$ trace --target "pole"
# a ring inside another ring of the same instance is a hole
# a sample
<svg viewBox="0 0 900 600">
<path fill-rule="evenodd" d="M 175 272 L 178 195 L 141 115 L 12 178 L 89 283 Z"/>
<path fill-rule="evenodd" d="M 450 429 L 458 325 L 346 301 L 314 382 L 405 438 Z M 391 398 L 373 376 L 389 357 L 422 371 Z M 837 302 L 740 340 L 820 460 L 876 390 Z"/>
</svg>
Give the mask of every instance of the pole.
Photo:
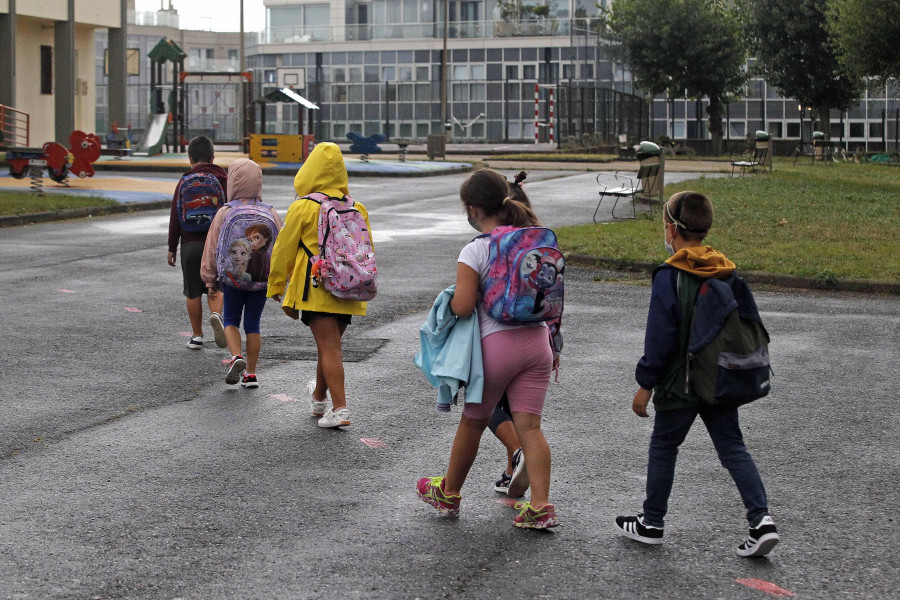
<svg viewBox="0 0 900 600">
<path fill-rule="evenodd" d="M 239 118 L 239 122 L 237 130 L 239 143 L 242 149 L 246 132 L 246 102 L 247 96 L 246 89 L 247 83 L 243 75 L 245 68 L 244 6 L 244 0 L 240 0 L 240 28 L 239 41 L 240 47 L 239 56 L 240 105 Z"/>
<path fill-rule="evenodd" d="M 445 138 L 447 134 L 446 126 L 447 120 L 447 98 L 448 76 L 447 71 L 448 67 L 447 54 L 447 48 L 449 25 L 448 26 L 449 16 L 449 0 L 444 0 L 443 46 L 441 57 L 441 71 L 440 94 L 440 115 L 441 121 L 440 126 L 443 130 Z"/>
</svg>

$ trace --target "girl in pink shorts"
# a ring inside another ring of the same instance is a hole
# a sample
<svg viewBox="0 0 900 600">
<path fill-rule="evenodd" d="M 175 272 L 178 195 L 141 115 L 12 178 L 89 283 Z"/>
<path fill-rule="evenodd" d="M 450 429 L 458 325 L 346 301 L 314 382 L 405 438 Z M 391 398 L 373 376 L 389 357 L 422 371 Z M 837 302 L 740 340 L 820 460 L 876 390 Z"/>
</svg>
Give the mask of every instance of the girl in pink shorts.
<svg viewBox="0 0 900 600">
<path fill-rule="evenodd" d="M 552 370 L 556 361 L 550 342 L 548 329 L 542 323 L 514 325 L 500 323 L 486 314 L 479 293 L 487 278 L 490 236 L 480 236 L 464 247 L 458 259 L 455 293 L 450 305 L 454 314 L 463 318 L 477 311 L 481 333 L 484 379 L 484 388 L 481 403 L 465 405 L 453 444 L 445 477 L 423 477 L 417 483 L 418 496 L 444 514 L 458 515 L 461 497 L 460 490 L 477 455 L 481 436 L 503 394 L 507 394 L 515 430 L 521 443 L 531 486 L 531 502 L 518 502 L 515 507 L 521 512 L 514 519 L 515 526 L 539 529 L 558 526 L 554 505 L 549 503 L 550 449 L 540 427 L 542 410 Z M 527 227 L 540 225 L 530 206 L 512 197 L 506 177 L 492 170 L 482 169 L 473 173 L 461 186 L 460 195 L 469 222 L 477 231 L 488 234 L 499 226 Z"/>
</svg>

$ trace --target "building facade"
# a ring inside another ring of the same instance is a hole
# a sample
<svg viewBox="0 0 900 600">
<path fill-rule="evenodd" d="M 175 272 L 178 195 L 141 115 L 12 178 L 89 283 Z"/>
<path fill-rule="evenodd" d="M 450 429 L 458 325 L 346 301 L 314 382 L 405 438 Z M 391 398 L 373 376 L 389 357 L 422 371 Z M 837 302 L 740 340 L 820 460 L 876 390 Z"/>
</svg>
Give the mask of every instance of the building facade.
<svg viewBox="0 0 900 600">
<path fill-rule="evenodd" d="M 627 66 L 615 57 L 622 56 L 603 34 L 602 13 L 608 1 L 560 0 L 367 0 L 265 0 L 266 30 L 245 34 L 245 67 L 253 76 L 251 99 L 258 99 L 278 87 L 289 87 L 317 104 L 313 132 L 319 140 L 344 141 L 348 132 L 420 140 L 449 128 L 453 140 L 477 142 L 553 141 L 561 145 L 613 143 L 620 134 L 647 139 L 708 140 L 706 100 L 647 98 L 634 89 Z M 137 48 L 142 61 L 139 75 L 129 75 L 128 120 L 138 131 L 147 123 L 149 84 L 146 54 L 163 36 L 175 40 L 188 54 L 186 70 L 237 72 L 241 41 L 237 33 L 187 32 L 177 28 L 177 13 L 172 10 L 144 15 L 131 13 L 128 48 Z M 749 81 L 743 98 L 726 106 L 724 138 L 740 142 L 760 129 L 790 143 L 808 140 L 816 126 L 809 110 L 784 97 L 762 79 Z M 829 135 L 851 149 L 896 149 L 900 116 L 900 90 L 893 84 L 868 91 L 859 105 L 848 112 L 832 114 Z M 240 138 L 238 90 L 232 79 L 187 82 L 187 129 L 191 134 L 208 133 L 225 142 Z M 303 128 L 296 104 L 265 104 L 267 132 L 292 134 Z M 97 61 L 97 127 L 111 123 L 105 112 L 105 78 Z M 106 44 L 103 32 L 97 34 L 98 53 Z"/>
<path fill-rule="evenodd" d="M 102 100 L 114 114 L 124 106 L 125 83 L 124 70 L 125 0 L 0 0 L 0 51 L 5 59 L 0 62 L 0 103 L 29 123 L 27 136 L 19 127 L 5 132 L 4 144 L 38 146 L 53 140 L 67 146 L 70 133 L 77 129 L 94 133 L 97 100 L 94 35 L 97 30 L 103 30 L 108 40 L 111 94 Z"/>
</svg>

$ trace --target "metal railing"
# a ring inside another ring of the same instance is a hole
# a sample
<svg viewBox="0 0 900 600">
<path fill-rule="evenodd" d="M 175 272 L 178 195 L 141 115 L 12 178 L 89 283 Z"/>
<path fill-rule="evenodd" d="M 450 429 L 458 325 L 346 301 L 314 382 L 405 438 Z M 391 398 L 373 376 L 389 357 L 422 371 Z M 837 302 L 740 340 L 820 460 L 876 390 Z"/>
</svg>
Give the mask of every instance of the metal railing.
<svg viewBox="0 0 900 600">
<path fill-rule="evenodd" d="M 443 22 L 427 23 L 409 23 L 298 27 L 271 27 L 256 34 L 256 44 L 266 44 L 405 39 L 439 39 L 443 37 Z M 602 26 L 601 19 L 561 19 L 533 17 L 498 21 L 489 20 L 473 21 L 451 21 L 448 27 L 448 38 L 454 39 L 473 38 L 479 39 L 517 37 L 538 37 L 578 35 L 586 31 L 593 31 Z"/>
<path fill-rule="evenodd" d="M 0 140 L 0 145 L 8 147 L 25 147 L 29 146 L 30 140 L 30 116 L 28 113 L 0 104 L 0 133 L 2 133 L 2 140 Z"/>
</svg>

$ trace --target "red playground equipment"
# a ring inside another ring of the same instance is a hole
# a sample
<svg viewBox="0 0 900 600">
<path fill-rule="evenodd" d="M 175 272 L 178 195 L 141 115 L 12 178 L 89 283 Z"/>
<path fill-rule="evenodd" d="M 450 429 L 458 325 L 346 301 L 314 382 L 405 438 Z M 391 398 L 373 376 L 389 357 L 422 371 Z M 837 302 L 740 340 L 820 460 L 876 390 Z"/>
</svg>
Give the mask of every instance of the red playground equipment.
<svg viewBox="0 0 900 600">
<path fill-rule="evenodd" d="M 49 178 L 61 184 L 67 179 L 70 172 L 80 177 L 92 177 L 95 172 L 91 164 L 99 158 L 101 145 L 99 137 L 94 134 L 87 134 L 81 131 L 73 131 L 69 139 L 70 150 L 55 142 L 45 143 L 42 148 L 8 148 L 6 159 L 10 166 L 10 176 L 20 180 L 27 175 L 40 177 L 40 174 L 46 166 Z"/>
</svg>

